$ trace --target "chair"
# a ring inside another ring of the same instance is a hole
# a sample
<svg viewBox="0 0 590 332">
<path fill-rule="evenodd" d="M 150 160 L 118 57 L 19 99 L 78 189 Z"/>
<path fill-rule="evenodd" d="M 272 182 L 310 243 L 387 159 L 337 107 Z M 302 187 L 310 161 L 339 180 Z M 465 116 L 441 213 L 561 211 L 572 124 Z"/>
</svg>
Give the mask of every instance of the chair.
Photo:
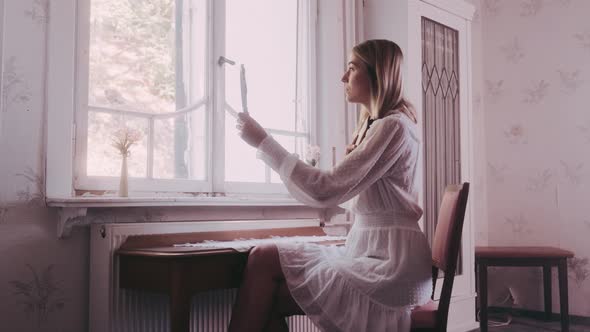
<svg viewBox="0 0 590 332">
<path fill-rule="evenodd" d="M 431 299 L 428 303 L 413 310 L 411 316 L 411 332 L 443 332 L 447 330 L 447 322 L 452 290 L 460 246 L 464 219 L 468 197 L 469 183 L 461 185 L 451 185 L 447 186 L 441 202 L 432 250 L 432 259 L 433 263 L 432 270 L 433 291 Z M 439 270 L 444 271 L 444 279 L 439 303 L 434 302 L 434 292 Z"/>
</svg>

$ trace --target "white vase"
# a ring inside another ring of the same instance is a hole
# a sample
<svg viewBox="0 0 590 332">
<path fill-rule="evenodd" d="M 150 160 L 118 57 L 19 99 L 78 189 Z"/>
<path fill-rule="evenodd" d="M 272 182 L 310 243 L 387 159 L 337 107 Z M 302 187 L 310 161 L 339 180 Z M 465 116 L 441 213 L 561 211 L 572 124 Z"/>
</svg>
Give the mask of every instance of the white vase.
<svg viewBox="0 0 590 332">
<path fill-rule="evenodd" d="M 128 177 L 127 158 L 127 154 L 123 154 L 122 157 L 122 161 L 120 178 L 119 191 L 119 196 L 122 197 L 128 197 Z"/>
</svg>

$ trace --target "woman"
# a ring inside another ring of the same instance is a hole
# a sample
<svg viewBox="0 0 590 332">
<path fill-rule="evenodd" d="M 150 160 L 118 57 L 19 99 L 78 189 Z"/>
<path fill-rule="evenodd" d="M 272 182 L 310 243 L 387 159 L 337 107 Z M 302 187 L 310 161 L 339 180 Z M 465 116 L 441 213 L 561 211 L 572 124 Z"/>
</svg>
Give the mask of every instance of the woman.
<svg viewBox="0 0 590 332">
<path fill-rule="evenodd" d="M 354 47 L 342 80 L 345 85 L 347 100 L 362 105 L 362 112 L 354 143 L 347 147 L 347 155 L 342 162 L 329 171 L 323 171 L 305 164 L 278 144 L 256 121 L 246 114 L 240 114 L 237 126 L 243 139 L 249 144 L 258 148 L 258 157 L 279 173 L 291 194 L 300 201 L 310 206 L 329 207 L 354 199 L 351 210 L 355 215 L 355 222 L 349 233 L 344 247 L 332 247 L 310 244 L 283 244 L 256 247 L 251 251 L 228 331 L 288 331 L 284 316 L 304 313 L 323 331 L 409 331 L 411 307 L 428 302 L 431 292 L 431 252 L 427 241 L 417 223 L 423 212 L 418 203 L 417 162 L 419 154 L 419 140 L 416 133 L 416 114 L 410 103 L 403 98 L 401 71 L 402 51 L 395 43 L 385 40 L 369 40 Z"/>
</svg>

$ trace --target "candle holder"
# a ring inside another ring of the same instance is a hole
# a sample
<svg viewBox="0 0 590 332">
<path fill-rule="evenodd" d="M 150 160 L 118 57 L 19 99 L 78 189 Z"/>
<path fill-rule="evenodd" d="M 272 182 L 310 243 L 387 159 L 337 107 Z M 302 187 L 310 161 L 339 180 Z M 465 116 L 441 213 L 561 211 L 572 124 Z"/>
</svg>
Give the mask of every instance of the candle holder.
<svg viewBox="0 0 590 332">
<path fill-rule="evenodd" d="M 305 152 L 305 161 L 310 165 L 314 167 L 319 164 L 320 152 L 320 147 L 316 145 L 308 145 Z"/>
</svg>

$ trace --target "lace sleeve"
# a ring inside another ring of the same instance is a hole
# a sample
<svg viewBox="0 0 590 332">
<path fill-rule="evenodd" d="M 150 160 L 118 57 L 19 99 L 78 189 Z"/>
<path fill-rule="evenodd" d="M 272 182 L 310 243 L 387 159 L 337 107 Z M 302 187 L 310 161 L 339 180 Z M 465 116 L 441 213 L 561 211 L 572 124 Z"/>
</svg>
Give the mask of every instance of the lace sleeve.
<svg viewBox="0 0 590 332">
<path fill-rule="evenodd" d="M 298 200 L 305 204 L 316 207 L 327 207 L 337 205 L 347 201 L 373 184 L 395 165 L 396 161 L 406 152 L 411 149 L 417 148 L 417 142 L 409 138 L 410 134 L 404 124 L 398 119 L 382 119 L 374 123 L 367 133 L 363 142 L 340 163 L 330 170 L 324 171 L 308 165 L 299 160 L 297 155 L 289 153 L 269 135 L 259 146 L 258 157 L 263 160 L 280 175 L 290 193 Z"/>
</svg>

